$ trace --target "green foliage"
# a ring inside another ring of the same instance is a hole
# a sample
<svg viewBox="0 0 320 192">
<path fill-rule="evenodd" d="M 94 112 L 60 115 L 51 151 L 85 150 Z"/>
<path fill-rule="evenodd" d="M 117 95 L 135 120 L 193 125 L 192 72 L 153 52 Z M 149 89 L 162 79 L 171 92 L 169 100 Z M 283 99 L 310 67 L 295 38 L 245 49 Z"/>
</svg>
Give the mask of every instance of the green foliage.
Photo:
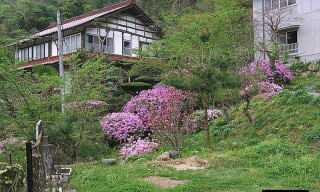
<svg viewBox="0 0 320 192">
<path fill-rule="evenodd" d="M 2 163 L 0 163 L 0 190 L 3 191 L 9 191 L 16 192 L 21 190 L 23 186 L 24 175 L 24 171 L 22 167 L 23 166 L 17 165 L 19 164 L 10 165 Z"/>
<path fill-rule="evenodd" d="M 140 82 L 134 82 L 130 83 L 125 83 L 120 86 L 126 91 L 133 94 L 139 92 L 143 90 L 152 88 L 152 84 L 148 83 Z"/>
<path fill-rule="evenodd" d="M 233 125 L 229 124 L 229 122 L 222 118 L 220 118 L 210 123 L 210 128 L 212 131 L 214 136 L 223 137 L 221 138 L 229 136 L 229 134 L 236 128 Z"/>
</svg>

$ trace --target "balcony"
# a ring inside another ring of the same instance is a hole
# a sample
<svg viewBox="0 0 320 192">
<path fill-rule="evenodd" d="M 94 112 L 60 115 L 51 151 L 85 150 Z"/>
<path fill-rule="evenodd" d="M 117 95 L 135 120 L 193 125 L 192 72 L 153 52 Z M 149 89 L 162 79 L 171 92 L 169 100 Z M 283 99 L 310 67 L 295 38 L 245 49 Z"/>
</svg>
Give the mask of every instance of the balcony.
<svg viewBox="0 0 320 192">
<path fill-rule="evenodd" d="M 281 53 L 287 53 L 291 55 L 299 53 L 298 52 L 298 43 L 293 43 L 289 44 L 281 44 L 281 45 L 280 49 Z"/>
</svg>

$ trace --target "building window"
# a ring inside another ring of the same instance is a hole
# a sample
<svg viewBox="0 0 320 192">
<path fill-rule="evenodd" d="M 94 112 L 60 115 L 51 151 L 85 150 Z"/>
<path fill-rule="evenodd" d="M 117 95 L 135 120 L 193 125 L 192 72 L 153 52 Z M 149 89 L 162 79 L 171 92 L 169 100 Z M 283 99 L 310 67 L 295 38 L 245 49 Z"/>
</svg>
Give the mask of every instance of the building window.
<svg viewBox="0 0 320 192">
<path fill-rule="evenodd" d="M 16 52 L 16 59 L 20 61 L 31 61 L 33 59 L 32 56 L 33 52 L 32 54 L 33 50 L 32 52 L 32 47 L 30 47 L 26 48 L 18 49 Z"/>
<path fill-rule="evenodd" d="M 92 35 L 88 35 L 88 43 L 93 43 L 93 36 Z"/>
<path fill-rule="evenodd" d="M 107 53 L 114 53 L 114 39 L 112 38 L 107 38 L 106 41 L 106 47 L 107 51 L 106 49 Z"/>
<path fill-rule="evenodd" d="M 272 9 L 275 9 L 279 8 L 279 0 L 272 0 Z"/>
<path fill-rule="evenodd" d="M 298 34 L 297 30 L 293 30 L 295 31 L 284 31 L 279 33 L 279 42 L 283 44 L 293 44 L 298 42 L 298 37 L 297 32 Z"/>
<path fill-rule="evenodd" d="M 284 8 L 289 6 L 294 5 L 296 4 L 296 0 L 264 0 L 264 7 L 265 5 L 264 9 L 266 10 L 277 9 Z"/>
<path fill-rule="evenodd" d="M 123 45 L 123 54 L 126 55 L 131 56 L 132 54 L 132 44 L 131 40 L 124 40 Z"/>
<path fill-rule="evenodd" d="M 286 31 L 280 32 L 278 36 L 279 42 L 282 46 L 283 51 L 289 52 L 290 53 L 294 53 L 298 52 L 298 32 L 297 30 L 293 30 L 291 31 Z"/>
<path fill-rule="evenodd" d="M 292 5 L 296 4 L 296 0 L 288 0 L 288 5 Z"/>
<path fill-rule="evenodd" d="M 148 46 L 150 45 L 150 43 L 144 42 L 140 42 L 139 45 L 140 51 L 144 51 L 147 50 Z"/>
<path fill-rule="evenodd" d="M 76 50 L 81 49 L 81 34 L 79 34 L 81 33 L 65 37 L 64 40 L 64 54 L 72 53 L 78 51 Z"/>
</svg>

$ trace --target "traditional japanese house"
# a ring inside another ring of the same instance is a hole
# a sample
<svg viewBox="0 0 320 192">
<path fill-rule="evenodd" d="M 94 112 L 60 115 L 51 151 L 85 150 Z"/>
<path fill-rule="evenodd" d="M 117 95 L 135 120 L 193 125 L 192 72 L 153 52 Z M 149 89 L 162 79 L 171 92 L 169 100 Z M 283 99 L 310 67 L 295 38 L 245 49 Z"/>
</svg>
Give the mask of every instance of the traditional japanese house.
<svg viewBox="0 0 320 192">
<path fill-rule="evenodd" d="M 139 8 L 134 0 L 128 0 L 118 3 L 110 4 L 100 9 L 89 12 L 85 14 L 62 21 L 63 38 L 63 52 L 65 58 L 81 49 L 95 53 L 104 53 L 109 55 L 112 60 L 133 60 L 139 58 L 139 50 L 160 38 L 160 29 L 155 24 L 153 20 L 145 14 L 143 10 Z M 22 40 L 9 46 L 15 50 L 15 55 L 16 59 L 23 63 L 19 69 L 28 69 L 40 65 L 57 65 L 58 61 L 58 28 L 55 23 L 44 30 L 32 35 L 30 38 Z"/>
</svg>

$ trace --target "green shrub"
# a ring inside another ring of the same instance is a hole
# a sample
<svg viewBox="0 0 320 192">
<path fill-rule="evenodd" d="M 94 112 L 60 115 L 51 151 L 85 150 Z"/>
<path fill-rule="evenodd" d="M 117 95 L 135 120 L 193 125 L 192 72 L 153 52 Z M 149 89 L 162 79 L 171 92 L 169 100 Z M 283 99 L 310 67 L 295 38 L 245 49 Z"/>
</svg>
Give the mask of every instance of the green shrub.
<svg viewBox="0 0 320 192">
<path fill-rule="evenodd" d="M 234 126 L 222 118 L 221 118 L 214 121 L 210 124 L 210 128 L 215 136 L 219 136 L 224 137 L 228 136 L 233 130 L 234 128 Z"/>
</svg>

